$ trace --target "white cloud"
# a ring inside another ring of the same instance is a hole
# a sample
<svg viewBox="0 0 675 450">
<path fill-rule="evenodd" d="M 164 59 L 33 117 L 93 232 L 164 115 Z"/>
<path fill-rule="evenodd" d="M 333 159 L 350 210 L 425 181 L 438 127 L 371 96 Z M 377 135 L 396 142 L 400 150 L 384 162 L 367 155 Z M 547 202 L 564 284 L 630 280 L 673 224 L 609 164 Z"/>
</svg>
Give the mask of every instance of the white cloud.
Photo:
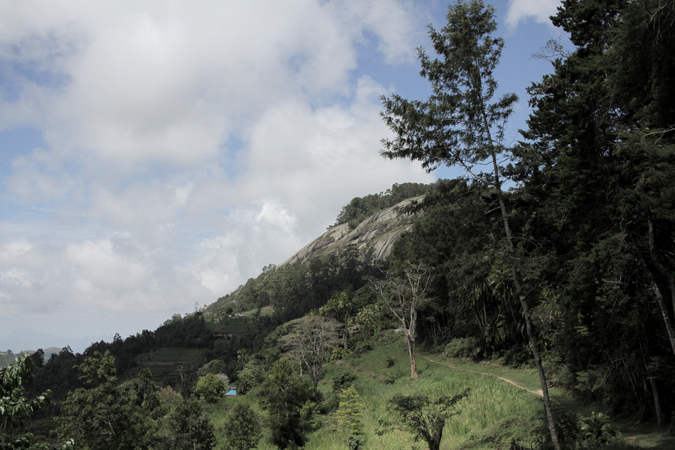
<svg viewBox="0 0 675 450">
<path fill-rule="evenodd" d="M 38 130 L 45 145 L 13 156 L 0 192 L 17 210 L 0 213 L 0 302 L 5 318 L 41 313 L 65 324 L 85 316 L 104 321 L 133 313 L 137 318 L 190 310 L 194 301 L 204 304 L 228 293 L 268 263 L 281 263 L 325 229 L 351 198 L 387 189 L 393 182 L 433 180 L 416 165 L 405 161 L 388 162 L 379 157 L 380 139 L 388 133 L 379 116 L 382 86 L 357 70 L 366 44 L 375 43 L 367 57 L 377 57 L 388 64 L 415 63 L 415 49 L 425 32 L 419 3 L 405 0 L 343 1 L 297 0 L 168 2 L 104 0 L 95 2 L 0 3 L 0 62 L 5 71 L 0 82 L 0 131 L 21 126 Z"/>
<path fill-rule="evenodd" d="M 561 5 L 561 0 L 509 0 L 509 5 L 506 17 L 506 24 L 511 28 L 517 27 L 520 22 L 528 19 L 532 19 L 539 23 L 545 23 L 550 24 L 550 17 L 556 13 L 557 7 Z"/>
<path fill-rule="evenodd" d="M 382 52 L 386 61 L 393 64 L 412 62 L 416 60 L 416 48 L 424 37 L 426 32 L 424 28 L 419 26 L 423 21 L 423 8 L 419 8 L 419 4 L 414 2 L 402 2 L 394 0 L 374 0 L 365 2 L 361 0 L 349 0 L 341 2 L 334 2 L 331 6 L 335 8 L 338 14 L 344 14 L 345 18 L 344 23 L 353 24 L 357 33 L 371 32 L 378 37 L 378 50 Z"/>
</svg>

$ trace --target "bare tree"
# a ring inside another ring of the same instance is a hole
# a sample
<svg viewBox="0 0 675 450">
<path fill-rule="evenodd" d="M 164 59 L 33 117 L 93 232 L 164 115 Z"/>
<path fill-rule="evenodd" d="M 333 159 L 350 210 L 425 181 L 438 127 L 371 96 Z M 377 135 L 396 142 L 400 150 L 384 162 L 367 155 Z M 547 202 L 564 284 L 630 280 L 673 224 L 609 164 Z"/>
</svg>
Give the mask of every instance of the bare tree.
<svg viewBox="0 0 675 450">
<path fill-rule="evenodd" d="M 343 327 L 338 321 L 319 316 L 306 316 L 293 322 L 293 332 L 283 337 L 282 342 L 289 350 L 292 356 L 300 363 L 301 369 L 307 368 L 315 390 L 323 374 L 323 365 L 332 350 L 339 346 L 340 342 L 338 331 Z"/>
<path fill-rule="evenodd" d="M 422 264 L 413 265 L 408 263 L 399 276 L 393 276 L 389 272 L 385 281 L 371 281 L 370 285 L 373 290 L 377 292 L 378 296 L 399 321 L 404 329 L 406 342 L 409 352 L 411 368 L 411 377 L 415 380 L 418 376 L 416 369 L 415 336 L 418 310 L 421 304 L 428 299 L 425 295 L 430 277 L 430 269 Z"/>
</svg>

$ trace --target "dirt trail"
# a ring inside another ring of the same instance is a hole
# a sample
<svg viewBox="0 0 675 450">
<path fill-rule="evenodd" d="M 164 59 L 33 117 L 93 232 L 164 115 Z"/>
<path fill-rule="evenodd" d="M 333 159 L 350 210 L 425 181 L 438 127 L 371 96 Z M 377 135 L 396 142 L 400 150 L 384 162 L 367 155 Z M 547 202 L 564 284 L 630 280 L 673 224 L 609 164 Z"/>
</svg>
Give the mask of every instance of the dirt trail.
<svg viewBox="0 0 675 450">
<path fill-rule="evenodd" d="M 543 393 L 541 389 L 537 390 L 531 390 L 519 384 L 513 380 L 503 377 L 484 372 L 466 369 L 451 364 L 439 362 L 432 359 L 426 356 L 422 355 L 423 358 L 433 363 L 441 365 L 455 369 L 460 371 L 479 374 L 488 376 L 492 376 L 511 384 L 534 395 L 541 397 L 543 397 Z"/>
</svg>

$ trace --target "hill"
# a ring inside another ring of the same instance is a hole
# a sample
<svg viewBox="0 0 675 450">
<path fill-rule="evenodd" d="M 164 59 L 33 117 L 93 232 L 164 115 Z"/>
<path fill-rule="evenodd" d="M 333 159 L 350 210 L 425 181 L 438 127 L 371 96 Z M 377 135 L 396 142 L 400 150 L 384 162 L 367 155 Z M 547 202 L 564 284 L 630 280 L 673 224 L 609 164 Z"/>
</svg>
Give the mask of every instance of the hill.
<svg viewBox="0 0 675 450">
<path fill-rule="evenodd" d="M 386 265 L 399 238 L 414 225 L 416 214 L 412 212 L 414 206 L 421 202 L 425 196 L 416 195 L 391 204 L 394 194 L 388 192 L 396 192 L 399 199 L 403 194 L 395 187 L 385 193 L 372 196 L 381 200 L 370 202 L 375 205 L 385 205 L 380 208 L 373 206 L 362 210 L 372 212 L 368 217 L 360 213 L 358 218 L 346 219 L 354 215 L 347 214 L 344 207 L 335 225 L 301 249 L 279 266 L 270 265 L 263 269 L 263 273 L 205 308 L 204 315 L 217 321 L 223 320 L 232 312 L 243 312 L 251 309 L 266 307 L 286 308 L 285 303 L 294 303 L 294 293 L 279 293 L 278 284 L 289 285 L 284 279 L 293 277 L 297 279 L 299 272 L 306 272 L 305 276 L 311 279 L 322 267 L 328 271 L 336 271 L 331 280 L 315 280 L 323 283 L 326 290 L 339 290 L 350 285 L 357 290 L 362 284 L 362 279 L 357 281 L 369 272 L 368 268 L 377 265 Z M 406 192 L 417 193 L 431 190 L 433 186 L 408 183 Z M 324 293 L 322 298 L 315 301 L 313 306 L 320 307 L 328 299 Z M 335 284 L 336 278 L 344 277 L 341 289 Z M 358 197 L 349 204 L 361 204 L 355 201 Z M 295 317 L 285 316 L 288 320 Z"/>
<path fill-rule="evenodd" d="M 310 368 L 292 343 L 305 333 L 301 326 L 318 318 L 329 323 L 333 339 L 323 375 L 318 377 L 313 409 L 315 422 L 306 425 L 303 433 L 313 448 L 337 448 L 333 438 L 341 386 L 351 378 L 363 403 L 365 437 L 378 448 L 389 448 L 394 441 L 412 443 L 412 436 L 395 427 L 387 403 L 396 393 L 408 395 L 417 392 L 456 394 L 461 386 L 471 387 L 478 402 L 468 399 L 459 406 L 473 405 L 466 412 L 468 422 L 461 426 L 449 424 L 445 448 L 508 448 L 511 440 L 529 447 L 544 435 L 531 432 L 542 424 L 538 389 L 523 329 L 522 317 L 512 299 L 502 251 L 494 236 L 499 235 L 500 219 L 494 193 L 461 180 L 437 182 L 427 195 L 413 197 L 381 209 L 366 218 L 336 224 L 279 266 L 269 265 L 257 277 L 203 309 L 186 316 L 175 315 L 154 331 L 145 330 L 132 336 L 92 344 L 82 355 L 63 352 L 39 369 L 33 391 L 53 390 L 56 404 L 70 391 L 82 386 L 75 368 L 87 357 L 108 351 L 114 356 L 119 381 L 132 390 L 140 377 L 149 375 L 158 388 L 170 386 L 185 398 L 194 397 L 197 381 L 209 374 L 227 377 L 239 390 L 239 402 L 251 403 L 259 413 L 260 389 L 280 361 L 291 359 L 295 375 L 302 374 L 305 386 Z M 668 379 L 659 378 L 660 411 L 652 406 L 652 391 L 630 390 L 619 370 L 604 366 L 573 365 L 568 362 L 585 355 L 578 344 L 570 354 L 556 326 L 563 313 L 550 301 L 535 305 L 533 316 L 543 342 L 547 343 L 547 368 L 555 401 L 566 407 L 558 415 L 559 426 L 579 431 L 593 411 L 603 411 L 602 419 L 616 428 L 658 443 L 651 448 L 659 448 L 658 440 L 671 444 L 661 428 L 652 426 L 656 412 L 669 416 L 672 406 Z M 414 334 L 418 347 L 418 381 L 410 379 L 408 357 L 399 322 L 371 287 L 373 282 L 390 283 L 382 293 L 395 293 L 395 280 L 405 276 L 406 261 L 422 261 L 434 270 L 426 297 L 417 311 L 420 320 Z M 221 400 L 217 409 L 208 408 L 212 423 L 222 431 L 231 402 Z M 568 334 L 581 343 L 594 329 L 588 326 Z M 614 448 L 640 448 L 641 444 L 613 440 Z M 271 448 L 270 429 L 258 448 Z M 640 421 L 638 429 L 625 428 L 625 420 Z M 638 398 L 641 408 L 628 411 L 624 408 Z M 665 373 L 666 365 L 649 368 L 650 373 Z M 506 200 L 515 204 L 524 200 L 511 194 Z M 605 317 L 605 321 L 621 319 L 621 314 Z M 633 320 L 632 326 L 646 326 Z"/>
<path fill-rule="evenodd" d="M 383 262 L 387 260 L 391 254 L 394 244 L 405 231 L 409 230 L 414 221 L 414 216 L 405 213 L 406 208 L 421 201 L 424 196 L 420 196 L 404 200 L 392 206 L 375 213 L 361 222 L 354 228 L 348 223 L 343 223 L 335 226 L 303 248 L 283 264 L 304 263 L 309 259 L 342 252 L 349 246 L 355 246 L 359 253 L 361 259 L 367 259 L 372 263 Z"/>
</svg>

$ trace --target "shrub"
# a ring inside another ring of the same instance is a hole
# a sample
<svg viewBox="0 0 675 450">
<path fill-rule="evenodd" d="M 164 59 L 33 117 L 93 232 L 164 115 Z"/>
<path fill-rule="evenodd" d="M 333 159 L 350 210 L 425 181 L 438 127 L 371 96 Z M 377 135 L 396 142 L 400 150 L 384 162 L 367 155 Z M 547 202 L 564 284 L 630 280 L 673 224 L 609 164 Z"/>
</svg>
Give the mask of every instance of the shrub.
<svg viewBox="0 0 675 450">
<path fill-rule="evenodd" d="M 476 360 L 482 352 L 479 340 L 474 337 L 468 337 L 464 338 L 456 338 L 450 341 L 446 346 L 443 352 L 445 356 L 459 358 L 470 358 Z"/>
<path fill-rule="evenodd" d="M 227 443 L 225 448 L 229 450 L 247 450 L 256 447 L 261 435 L 261 430 L 260 419 L 251 406 L 245 403 L 237 403 L 232 410 L 226 421 L 223 433 L 226 439 Z"/>
<path fill-rule="evenodd" d="M 331 361 L 344 359 L 343 358 L 348 355 L 352 352 L 350 350 L 340 347 L 332 350 L 330 358 Z"/>
<path fill-rule="evenodd" d="M 210 373 L 200 378 L 196 387 L 196 393 L 208 403 L 214 403 L 218 401 L 218 399 L 224 395 L 226 391 L 225 383 L 214 374 Z"/>
<path fill-rule="evenodd" d="M 332 380 L 333 384 L 333 390 L 336 392 L 340 391 L 344 388 L 349 386 L 353 382 L 357 380 L 358 376 L 353 372 L 346 372 L 342 374 L 334 376 Z"/>
</svg>

